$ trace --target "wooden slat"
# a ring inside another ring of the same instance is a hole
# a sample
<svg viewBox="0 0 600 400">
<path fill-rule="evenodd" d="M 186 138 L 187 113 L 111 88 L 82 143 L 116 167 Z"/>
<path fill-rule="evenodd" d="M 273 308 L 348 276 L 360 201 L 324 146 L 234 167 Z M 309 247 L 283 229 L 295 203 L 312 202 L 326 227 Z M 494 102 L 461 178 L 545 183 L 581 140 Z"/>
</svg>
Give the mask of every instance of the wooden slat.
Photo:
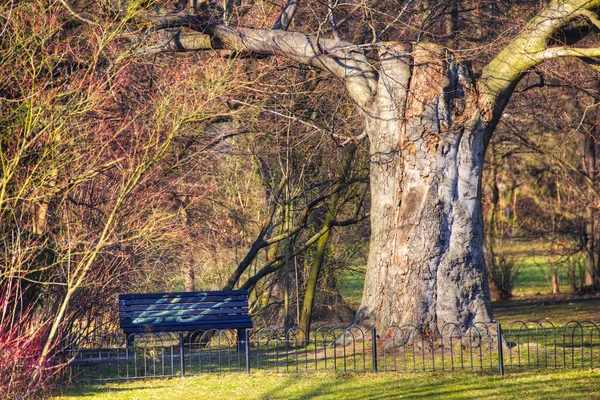
<svg viewBox="0 0 600 400">
<path fill-rule="evenodd" d="M 197 292 L 180 292 L 158 293 L 125 294 L 119 294 L 119 300 L 138 299 L 168 298 L 177 297 L 175 298 L 194 297 L 217 296 L 242 295 L 248 296 L 248 291 L 240 289 L 240 290 L 209 291 Z"/>
<path fill-rule="evenodd" d="M 243 302 L 247 303 L 247 299 L 242 299 L 239 301 L 232 301 L 228 299 L 223 299 L 216 301 L 209 302 L 205 301 L 201 298 L 189 298 L 187 299 L 137 299 L 133 301 L 122 300 L 118 302 L 120 306 L 126 306 L 149 305 L 168 305 L 191 304 L 203 304 L 206 306 L 216 305 L 224 303 L 230 303 Z"/>
<path fill-rule="evenodd" d="M 219 321 L 243 319 L 248 319 L 249 315 L 240 314 L 236 315 L 210 315 L 176 316 L 154 316 L 130 318 L 121 318 L 121 324 L 139 324 L 160 323 L 167 320 L 185 324 L 186 323 L 195 323 L 199 321 Z"/>
<path fill-rule="evenodd" d="M 148 326 L 142 326 L 123 328 L 124 334 L 135 333 L 169 332 L 177 332 L 202 330 L 205 331 L 216 329 L 251 329 L 253 326 L 251 321 L 245 321 L 247 322 L 225 323 L 217 323 L 209 325 L 187 325 L 184 327 L 176 325 Z"/>
<path fill-rule="evenodd" d="M 127 328 L 133 328 L 143 326 L 157 327 L 164 326 L 178 326 L 180 330 L 181 328 L 187 329 L 187 326 L 193 325 L 212 326 L 216 324 L 223 323 L 233 324 L 236 323 L 246 323 L 251 320 L 249 317 L 241 317 L 234 318 L 210 320 L 203 318 L 185 321 L 179 321 L 175 318 L 157 318 L 146 321 L 133 323 L 126 319 L 125 320 L 121 320 L 120 327 L 124 329 Z"/>
<path fill-rule="evenodd" d="M 193 297 L 188 298 L 175 298 L 153 299 L 144 299 L 124 300 L 120 300 L 118 304 L 127 306 L 144 305 L 150 305 L 154 304 L 158 305 L 162 305 L 194 303 L 218 303 L 234 301 L 248 301 L 247 297 L 231 298 L 227 297 L 219 298 L 213 297 L 209 298 L 205 297 Z"/>
<path fill-rule="evenodd" d="M 200 303 L 182 303 L 178 304 L 166 304 L 144 305 L 134 305 L 136 306 L 123 305 L 119 306 L 120 312 L 133 312 L 137 311 L 158 310 L 156 311 L 165 310 L 191 310 L 198 309 L 203 310 L 207 309 L 206 304 Z M 248 302 L 241 302 L 245 305 L 241 306 L 232 306 L 235 307 L 247 307 Z M 213 308 L 211 309 L 218 310 Z"/>
<path fill-rule="evenodd" d="M 230 315 L 235 314 L 248 314 L 248 308 L 243 308 L 221 309 L 211 309 L 205 310 L 201 309 L 169 310 L 158 310 L 136 311 L 122 311 L 120 314 L 121 318 L 128 318 L 169 316 L 202 315 L 213 315 L 226 314 Z"/>
<path fill-rule="evenodd" d="M 211 309 L 229 308 L 238 307 L 247 307 L 249 302 L 220 302 L 218 303 L 178 303 L 182 306 L 179 308 L 185 308 L 187 304 L 195 304 L 198 306 L 194 308 Z M 153 308 L 155 304 L 147 304 L 145 309 L 149 310 Z M 127 310 L 122 308 L 128 306 L 120 306 L 120 310 L 126 311 Z"/>
<path fill-rule="evenodd" d="M 235 296 L 221 297 L 212 296 L 208 297 L 182 298 L 160 299 L 144 299 L 122 300 L 118 301 L 120 305 L 129 306 L 147 305 L 151 304 L 158 305 L 176 305 L 180 304 L 212 303 L 233 302 L 248 301 L 248 297 L 244 296 Z"/>
<path fill-rule="evenodd" d="M 229 295 L 227 296 L 207 296 L 185 297 L 181 297 L 161 298 L 157 299 L 153 298 L 125 299 L 120 299 L 118 304 L 125 305 L 132 305 L 155 304 L 167 304 L 196 303 L 204 303 L 211 302 L 215 303 L 227 301 L 247 301 L 249 296 L 241 296 L 243 295 L 235 296 Z"/>
</svg>

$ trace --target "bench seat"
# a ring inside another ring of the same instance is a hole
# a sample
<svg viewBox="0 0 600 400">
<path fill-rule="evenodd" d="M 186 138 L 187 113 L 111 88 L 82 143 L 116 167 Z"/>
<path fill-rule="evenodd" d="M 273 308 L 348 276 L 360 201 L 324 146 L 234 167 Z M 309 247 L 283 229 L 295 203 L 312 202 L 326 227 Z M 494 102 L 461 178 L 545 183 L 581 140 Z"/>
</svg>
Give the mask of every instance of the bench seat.
<svg viewBox="0 0 600 400">
<path fill-rule="evenodd" d="M 224 291 L 188 292 L 129 294 L 119 294 L 120 327 L 125 334 L 157 332 L 175 332 L 220 329 L 249 329 L 253 327 L 252 321 L 248 313 L 248 290 L 230 290 Z"/>
</svg>

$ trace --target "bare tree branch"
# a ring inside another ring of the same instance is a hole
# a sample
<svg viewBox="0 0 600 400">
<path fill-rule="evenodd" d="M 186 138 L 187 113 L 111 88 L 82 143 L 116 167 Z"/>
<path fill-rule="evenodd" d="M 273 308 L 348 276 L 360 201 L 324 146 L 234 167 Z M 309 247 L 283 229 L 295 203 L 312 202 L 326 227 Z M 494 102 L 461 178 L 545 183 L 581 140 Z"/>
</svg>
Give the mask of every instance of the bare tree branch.
<svg viewBox="0 0 600 400">
<path fill-rule="evenodd" d="M 311 66 L 331 73 L 344 81 L 348 92 L 357 103 L 362 106 L 368 103 L 376 93 L 377 75 L 375 70 L 367 59 L 361 47 L 344 42 L 328 39 L 321 39 L 317 42 L 315 37 L 296 32 L 288 32 L 280 30 L 263 30 L 247 28 L 238 28 L 222 25 L 207 25 L 201 33 L 186 34 L 178 32 L 161 43 L 140 49 L 139 53 L 143 55 L 152 55 L 167 51 L 185 51 L 209 49 L 228 49 L 240 52 L 251 52 L 270 55 L 279 55 L 287 57 L 297 62 Z M 187 23 L 187 20 L 177 20 L 177 23 Z"/>
<path fill-rule="evenodd" d="M 276 23 L 273 28 L 275 30 L 280 30 L 287 31 L 290 24 L 297 10 L 299 1 L 297 0 L 288 0 L 287 4 L 282 11 Z"/>
<path fill-rule="evenodd" d="M 81 21 L 87 23 L 91 25 L 98 25 L 98 23 L 89 19 L 85 17 L 81 14 L 76 12 L 65 0 L 59 0 L 59 1 L 67 10 L 72 16 Z"/>
<path fill-rule="evenodd" d="M 211 39 L 208 35 L 201 33 L 194 32 L 190 33 L 185 33 L 178 31 L 168 38 L 154 45 L 142 47 L 138 50 L 138 54 L 142 56 L 150 56 L 166 52 L 184 52 L 198 50 L 205 50 L 212 49 Z"/>
<path fill-rule="evenodd" d="M 592 11 L 587 9 L 583 9 L 578 12 L 578 14 L 587 18 L 596 28 L 600 28 L 600 20 L 595 12 Z"/>
<path fill-rule="evenodd" d="M 517 37 L 510 42 L 498 55 L 483 68 L 480 83 L 480 104 L 485 119 L 491 122 L 498 120 L 503 109 L 521 78 L 530 70 L 543 61 L 559 57 L 594 57 L 600 54 L 600 49 L 590 48 L 570 48 L 566 46 L 547 48 L 548 44 L 554 40 L 557 33 L 562 31 L 570 23 L 575 19 L 583 15 L 595 23 L 595 13 L 591 11 L 600 7 L 600 0 L 554 0 L 535 17 L 531 19 Z"/>
<path fill-rule="evenodd" d="M 600 57 L 600 48 L 575 48 L 564 46 L 557 47 L 549 48 L 537 54 L 536 56 L 539 57 L 540 62 L 551 59 L 561 57 Z"/>
</svg>

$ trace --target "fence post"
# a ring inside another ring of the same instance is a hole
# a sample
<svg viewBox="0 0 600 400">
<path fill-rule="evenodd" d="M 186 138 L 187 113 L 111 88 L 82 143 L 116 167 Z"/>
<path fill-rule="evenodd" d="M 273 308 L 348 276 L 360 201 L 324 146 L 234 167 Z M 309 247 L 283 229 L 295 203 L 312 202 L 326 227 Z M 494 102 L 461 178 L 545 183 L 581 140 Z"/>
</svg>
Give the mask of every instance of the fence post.
<svg viewBox="0 0 600 400">
<path fill-rule="evenodd" d="M 377 358 L 377 340 L 376 329 L 374 326 L 372 329 L 372 359 L 373 373 L 377 373 L 378 371 Z"/>
<path fill-rule="evenodd" d="M 500 376 L 504 376 L 503 354 L 502 331 L 501 324 L 497 322 L 497 340 L 498 344 L 499 370 Z"/>
<path fill-rule="evenodd" d="M 249 331 L 248 329 L 244 329 L 244 342 L 245 340 L 244 347 L 245 353 L 246 371 L 249 375 L 250 371 L 250 367 L 249 340 Z"/>
<path fill-rule="evenodd" d="M 184 372 L 185 361 L 184 360 L 185 357 L 184 352 L 184 337 L 183 332 L 179 332 L 180 342 L 180 377 L 184 377 L 185 373 Z"/>
</svg>

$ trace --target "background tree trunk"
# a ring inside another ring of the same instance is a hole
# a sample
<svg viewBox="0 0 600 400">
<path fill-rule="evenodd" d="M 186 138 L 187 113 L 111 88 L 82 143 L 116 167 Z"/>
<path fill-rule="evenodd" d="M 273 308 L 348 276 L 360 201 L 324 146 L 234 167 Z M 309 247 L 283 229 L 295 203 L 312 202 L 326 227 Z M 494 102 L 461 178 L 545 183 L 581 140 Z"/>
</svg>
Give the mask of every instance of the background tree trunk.
<svg viewBox="0 0 600 400">
<path fill-rule="evenodd" d="M 303 301 L 299 318 L 299 327 L 298 338 L 300 344 L 306 344 L 310 337 L 310 326 L 313 312 L 315 296 L 317 289 L 318 280 L 325 263 L 325 257 L 333 223 L 339 210 L 340 202 L 340 193 L 336 192 L 330 198 L 328 203 L 327 210 L 323 223 L 323 229 L 327 229 L 325 233 L 319 238 L 312 263 L 310 268 Z M 356 151 L 356 146 L 351 146 L 345 158 L 343 168 L 338 178 L 339 185 L 346 180 L 350 173 L 351 167 Z"/>
<path fill-rule="evenodd" d="M 426 324 L 432 328 L 450 322 L 471 325 L 474 321 L 493 321 L 483 250 L 483 224 L 481 204 L 481 180 L 485 150 L 492 128 L 484 124 L 477 106 L 475 84 L 467 67 L 453 62 L 441 47 L 430 44 L 419 44 L 412 50 L 395 46 L 382 55 L 378 94 L 370 109 L 365 110 L 366 127 L 371 147 L 371 243 L 362 302 L 357 317 L 357 323 L 375 325 L 380 331 L 393 324 Z"/>
<path fill-rule="evenodd" d="M 591 203 L 585 208 L 585 217 L 584 236 L 586 252 L 586 257 L 585 286 L 593 288 L 600 284 L 600 279 L 598 275 L 596 255 L 596 249 L 598 245 L 596 242 L 596 229 L 595 225 L 596 213 Z M 582 141 L 583 147 L 583 158 L 582 162 L 584 171 L 593 183 L 597 177 L 597 164 L 596 143 L 594 134 L 597 128 L 593 128 L 589 133 L 583 133 Z"/>
<path fill-rule="evenodd" d="M 193 264 L 188 264 L 183 267 L 183 281 L 184 291 L 189 292 L 187 291 L 192 292 L 196 290 L 195 283 L 195 273 Z"/>
</svg>

